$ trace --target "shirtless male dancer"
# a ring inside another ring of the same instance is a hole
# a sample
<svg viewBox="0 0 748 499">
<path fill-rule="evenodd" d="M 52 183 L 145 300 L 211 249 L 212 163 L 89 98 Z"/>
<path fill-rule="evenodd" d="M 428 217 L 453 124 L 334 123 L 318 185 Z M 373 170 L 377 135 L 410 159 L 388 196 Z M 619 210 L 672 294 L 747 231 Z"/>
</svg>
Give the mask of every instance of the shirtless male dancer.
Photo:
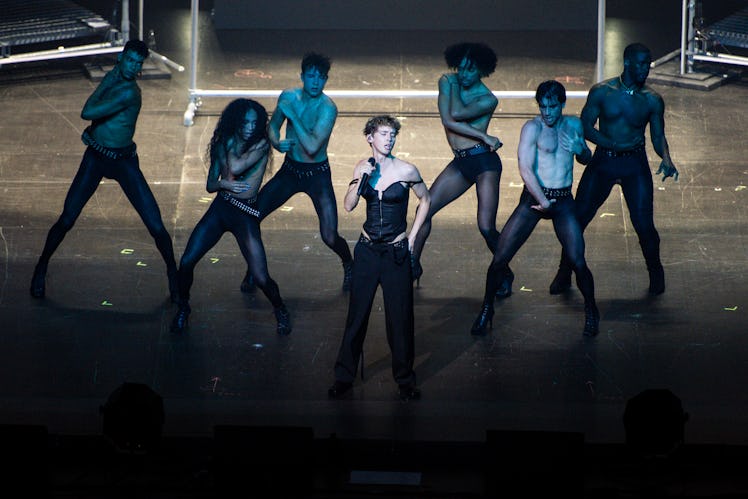
<svg viewBox="0 0 748 499">
<path fill-rule="evenodd" d="M 475 184 L 478 201 L 477 221 L 479 230 L 490 251 L 494 252 L 499 236 L 496 226 L 496 217 L 499 200 L 499 183 L 502 170 L 501 161 L 496 151 L 502 146 L 500 139 L 486 133 L 492 115 L 499 101 L 481 80 L 494 72 L 497 60 L 496 55 L 491 48 L 481 43 L 460 43 L 447 47 L 444 53 L 447 66 L 454 71 L 440 76 L 439 83 L 438 108 L 447 139 L 455 157 L 438 176 L 430 188 L 431 202 L 428 214 L 415 239 L 413 251 L 413 279 L 418 282 L 423 272 L 420 259 L 426 241 L 431 231 L 432 219 L 437 212 L 466 192 L 471 185 Z M 497 292 L 497 297 L 502 298 L 510 295 L 513 276 L 510 270 Z"/>
<path fill-rule="evenodd" d="M 584 253 L 585 247 L 581 229 L 575 215 L 574 201 L 571 191 L 574 157 L 582 164 L 587 164 L 593 156 L 584 139 L 583 128 L 580 119 L 574 116 L 564 116 L 562 112 L 565 105 L 566 95 L 563 85 L 553 80 L 542 82 L 538 87 L 535 96 L 541 114 L 526 122 L 522 129 L 518 149 L 519 171 L 525 185 L 518 204 L 504 226 L 491 264 L 487 273 L 483 306 L 471 329 L 473 335 L 484 335 L 488 326 L 492 325 L 495 291 L 508 267 L 508 263 L 527 240 L 540 219 L 551 219 L 555 232 L 564 250 L 568 254 L 585 302 L 585 322 L 583 334 L 587 336 L 596 336 L 599 330 L 599 313 L 595 302 L 593 276 L 586 264 Z"/>
<path fill-rule="evenodd" d="M 257 205 L 262 220 L 278 208 L 293 195 L 299 192 L 305 192 L 311 199 L 319 219 L 320 231 L 324 243 L 340 257 L 344 268 L 343 290 L 348 291 L 350 286 L 352 263 L 352 256 L 347 243 L 338 233 L 338 219 L 336 198 L 333 189 L 327 153 L 327 147 L 337 116 L 337 106 L 323 91 L 326 84 L 331 63 L 329 57 L 311 52 L 304 56 L 301 63 L 301 88 L 286 89 L 279 96 L 276 108 L 270 120 L 268 133 L 272 146 L 280 152 L 285 153 L 285 158 L 281 168 L 262 188 L 258 196 Z M 249 269 L 241 286 L 243 292 L 251 291 L 254 286 Z M 285 138 L 281 138 L 281 127 L 286 121 Z"/>
<path fill-rule="evenodd" d="M 141 92 L 136 79 L 149 52 L 145 43 L 139 40 L 130 40 L 125 45 L 113 69 L 108 72 L 86 102 L 81 113 L 81 119 L 93 121 L 83 132 L 82 141 L 87 146 L 76 175 L 72 182 L 64 202 L 63 211 L 56 223 L 51 227 L 31 280 L 30 293 L 33 297 L 41 298 L 45 297 L 45 280 L 49 260 L 77 219 L 85 205 L 97 189 L 103 177 L 114 179 L 118 182 L 149 231 L 166 265 L 171 300 L 177 302 L 177 270 L 171 238 L 163 223 L 158 205 L 139 167 L 139 162 L 133 138 L 141 105 Z"/>
<path fill-rule="evenodd" d="M 585 169 L 576 190 L 576 214 L 583 231 L 607 198 L 614 184 L 620 184 L 639 241 L 649 274 L 649 294 L 658 295 L 665 291 L 664 271 L 660 259 L 660 239 L 653 220 L 653 182 L 645 147 L 645 130 L 648 123 L 653 148 L 662 160 L 656 174 L 663 173 L 662 182 L 671 176 L 677 182 L 679 174 L 671 159 L 664 131 L 664 102 L 661 96 L 645 84 L 651 64 L 651 51 L 643 44 L 635 43 L 625 47 L 622 75 L 593 85 L 581 113 L 581 118 L 586 139 L 597 145 L 592 159 Z M 561 294 L 571 287 L 571 266 L 567 254 L 563 251 L 559 269 L 549 289 L 551 294 Z"/>
</svg>

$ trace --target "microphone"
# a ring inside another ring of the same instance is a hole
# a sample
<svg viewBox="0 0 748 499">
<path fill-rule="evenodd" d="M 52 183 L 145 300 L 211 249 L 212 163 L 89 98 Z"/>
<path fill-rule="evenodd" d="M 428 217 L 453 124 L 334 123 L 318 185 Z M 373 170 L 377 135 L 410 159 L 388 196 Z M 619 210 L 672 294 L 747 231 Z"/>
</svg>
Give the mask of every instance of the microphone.
<svg viewBox="0 0 748 499">
<path fill-rule="evenodd" d="M 362 193 L 365 185 L 368 181 L 369 177 L 369 173 L 363 173 L 358 187 L 357 194 L 360 197 Z M 375 158 L 371 157 L 367 161 L 373 166 L 371 167 L 376 167 L 376 163 Z"/>
</svg>

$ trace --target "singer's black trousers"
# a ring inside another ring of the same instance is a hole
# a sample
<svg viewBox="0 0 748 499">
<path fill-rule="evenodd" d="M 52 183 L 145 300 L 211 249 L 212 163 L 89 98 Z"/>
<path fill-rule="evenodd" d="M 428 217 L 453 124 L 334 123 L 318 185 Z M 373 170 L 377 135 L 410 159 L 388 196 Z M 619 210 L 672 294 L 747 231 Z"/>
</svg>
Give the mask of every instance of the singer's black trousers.
<svg viewBox="0 0 748 499">
<path fill-rule="evenodd" d="M 392 243 L 373 243 L 362 235 L 355 246 L 352 281 L 345 330 L 335 366 L 335 376 L 337 381 L 352 383 L 355 377 L 368 326 L 369 318 L 377 289 L 381 284 L 385 312 L 386 334 L 392 356 L 392 370 L 395 381 L 400 385 L 412 383 L 416 381 L 413 369 L 414 357 L 414 327 L 413 294 L 410 254 L 407 239 Z"/>
</svg>

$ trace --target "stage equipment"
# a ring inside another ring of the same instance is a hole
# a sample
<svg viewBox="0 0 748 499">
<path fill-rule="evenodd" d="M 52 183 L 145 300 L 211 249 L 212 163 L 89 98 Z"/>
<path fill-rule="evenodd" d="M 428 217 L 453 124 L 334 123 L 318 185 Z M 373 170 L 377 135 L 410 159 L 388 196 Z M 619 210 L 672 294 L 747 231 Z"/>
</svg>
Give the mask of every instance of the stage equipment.
<svg viewBox="0 0 748 499">
<path fill-rule="evenodd" d="M 23 2 L 8 0 L 0 0 L 0 10 L 3 14 L 0 24 L 0 66 L 28 62 L 96 55 L 119 53 L 130 38 L 129 0 L 121 0 L 121 27 L 119 31 L 101 16 L 67 0 L 30 0 Z M 58 48 L 11 54 L 12 47 L 42 44 L 59 43 Z M 185 68 L 151 49 L 150 57 L 182 72 Z M 79 40 L 100 36 L 105 42 L 65 46 L 60 43 L 70 40 Z M 143 0 L 139 0 L 138 10 L 139 14 L 138 35 L 143 37 Z"/>
<path fill-rule="evenodd" d="M 186 127 L 194 124 L 194 117 L 202 103 L 202 98 L 213 97 L 247 98 L 270 97 L 277 97 L 282 90 L 206 90 L 198 88 L 197 79 L 198 24 L 199 0 L 191 0 L 191 54 L 190 65 L 189 102 L 183 116 L 183 122 Z M 438 91 L 388 90 L 379 91 L 361 90 L 325 90 L 325 94 L 333 98 L 428 98 L 432 99 L 438 96 Z M 605 0 L 598 0 L 598 21 L 597 82 L 602 80 Z M 498 98 L 519 98 L 526 99 L 535 97 L 535 91 L 493 91 Z M 566 98 L 586 98 L 588 91 L 569 91 Z"/>
<path fill-rule="evenodd" d="M 694 65 L 698 62 L 712 63 L 716 65 L 723 65 L 748 67 L 748 57 L 730 54 L 726 49 L 727 46 L 742 48 L 748 48 L 748 7 L 745 8 L 706 28 L 701 13 L 702 2 L 695 0 L 682 0 L 681 37 L 681 47 L 652 62 L 651 66 L 653 70 L 648 80 L 652 82 L 702 90 L 710 90 L 740 76 L 742 72 L 733 69 L 707 70 Z M 667 63 L 679 56 L 679 65 L 677 69 L 667 67 Z"/>
</svg>

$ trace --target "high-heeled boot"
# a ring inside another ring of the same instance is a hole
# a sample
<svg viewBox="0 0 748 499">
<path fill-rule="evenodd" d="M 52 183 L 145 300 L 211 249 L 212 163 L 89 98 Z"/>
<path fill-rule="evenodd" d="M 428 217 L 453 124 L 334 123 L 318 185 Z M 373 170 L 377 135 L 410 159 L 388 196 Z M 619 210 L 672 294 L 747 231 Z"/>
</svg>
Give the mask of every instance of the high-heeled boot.
<svg viewBox="0 0 748 499">
<path fill-rule="evenodd" d="M 274 314 L 276 318 L 277 322 L 277 334 L 284 336 L 290 334 L 292 330 L 292 327 L 289 313 L 284 304 L 280 306 L 274 309 Z"/>
<path fill-rule="evenodd" d="M 665 281 L 664 270 L 661 264 L 652 268 L 648 270 L 650 283 L 649 286 L 649 290 L 648 290 L 651 295 L 659 295 L 664 293 L 665 289 Z"/>
<path fill-rule="evenodd" d="M 347 262 L 343 262 L 344 277 L 342 287 L 343 291 L 350 291 L 352 282 L 353 260 Z"/>
<path fill-rule="evenodd" d="M 488 329 L 492 329 L 492 323 L 494 312 L 493 303 L 484 303 L 478 316 L 473 323 L 470 334 L 482 336 L 486 334 Z"/>
<path fill-rule="evenodd" d="M 184 332 L 188 324 L 188 320 L 191 310 L 189 306 L 180 305 L 178 310 L 172 321 L 170 329 L 171 333 L 180 333 Z"/>
<path fill-rule="evenodd" d="M 416 283 L 416 287 L 420 289 L 420 278 L 423 273 L 423 269 L 421 265 L 419 260 L 415 258 L 415 256 L 411 254 L 410 258 L 411 258 L 412 281 Z"/>
<path fill-rule="evenodd" d="M 584 336 L 592 337 L 596 336 L 599 332 L 599 322 L 600 318 L 598 308 L 594 305 L 585 305 L 585 323 L 583 333 Z"/>
<path fill-rule="evenodd" d="M 495 296 L 497 299 L 501 299 L 508 298 L 512 293 L 512 284 L 515 276 L 513 272 L 507 266 L 507 270 L 504 275 L 499 287 L 496 292 Z"/>
<path fill-rule="evenodd" d="M 558 271 L 549 287 L 549 293 L 552 295 L 556 295 L 564 293 L 570 289 L 572 282 L 571 283 L 572 268 L 564 262 L 560 263 Z"/>
<path fill-rule="evenodd" d="M 32 297 L 37 298 L 44 298 L 45 294 L 45 286 L 46 270 L 46 266 L 41 266 L 37 264 L 34 271 L 31 282 L 30 289 L 30 293 Z"/>
</svg>

